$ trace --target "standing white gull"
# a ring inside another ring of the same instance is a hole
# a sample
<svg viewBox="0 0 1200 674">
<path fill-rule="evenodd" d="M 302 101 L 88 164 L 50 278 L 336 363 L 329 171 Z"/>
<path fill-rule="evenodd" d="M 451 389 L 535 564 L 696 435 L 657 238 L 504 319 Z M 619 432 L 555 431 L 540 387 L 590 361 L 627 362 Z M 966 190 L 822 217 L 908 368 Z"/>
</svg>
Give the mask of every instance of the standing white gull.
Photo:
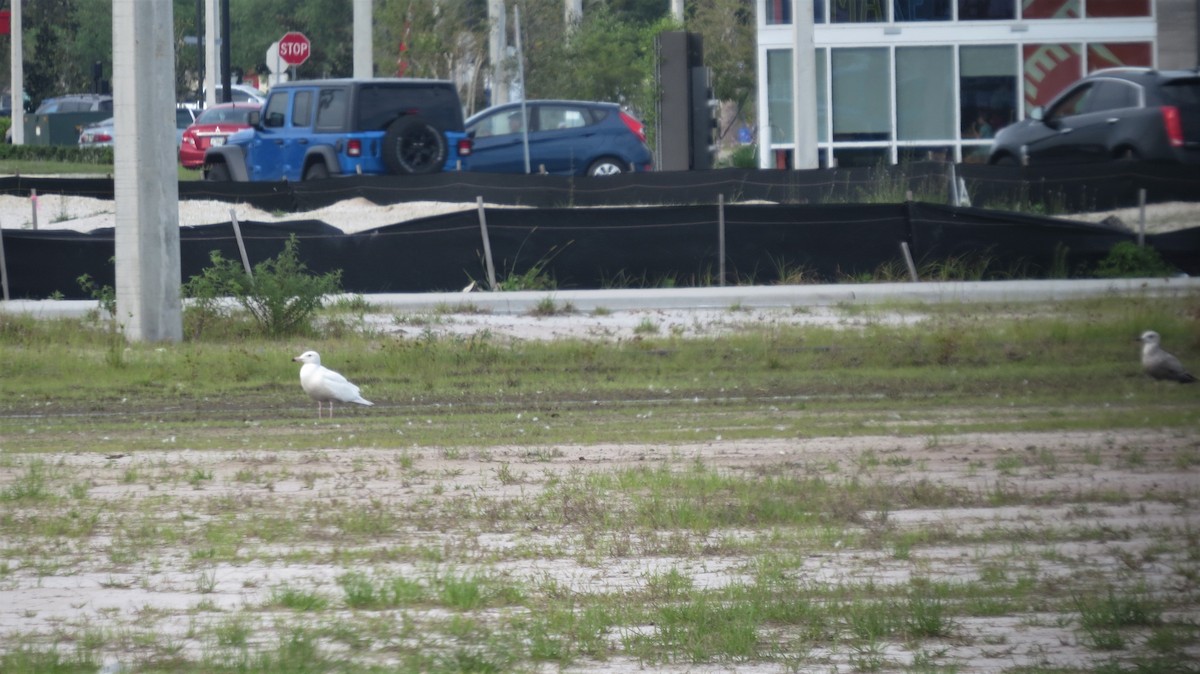
<svg viewBox="0 0 1200 674">
<path fill-rule="evenodd" d="M 374 404 L 361 396 L 359 387 L 350 382 L 341 374 L 322 366 L 319 353 L 309 350 L 294 358 L 293 361 L 303 363 L 299 373 L 301 386 L 306 393 L 318 403 L 318 418 L 322 418 L 322 402 L 329 402 L 330 419 L 332 418 L 334 401 L 370 406 Z"/>
<path fill-rule="evenodd" d="M 1143 369 L 1148 375 L 1155 379 L 1176 381 L 1182 383 L 1191 383 L 1196 381 L 1196 377 L 1189 373 L 1175 356 L 1162 349 L 1160 345 L 1161 339 L 1159 333 L 1152 331 L 1145 331 L 1138 340 L 1143 344 L 1141 358 Z"/>
</svg>

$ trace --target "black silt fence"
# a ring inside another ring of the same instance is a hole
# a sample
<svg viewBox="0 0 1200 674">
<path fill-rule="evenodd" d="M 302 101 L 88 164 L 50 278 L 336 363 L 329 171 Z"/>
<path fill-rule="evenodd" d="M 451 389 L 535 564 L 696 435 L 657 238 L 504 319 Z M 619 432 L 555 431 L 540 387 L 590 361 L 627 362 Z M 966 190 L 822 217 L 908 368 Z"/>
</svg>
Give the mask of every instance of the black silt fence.
<svg viewBox="0 0 1200 674">
<path fill-rule="evenodd" d="M 887 205 L 736 205 L 724 207 L 727 283 L 775 283 L 801 273 L 806 278 L 835 282 L 870 274 L 882 266 L 903 264 L 901 244 L 906 243 L 918 264 L 955 258 L 986 262 L 985 277 L 1085 275 L 1119 242 L 1136 240 L 1132 233 L 1103 226 L 1016 214 L 913 202 Z M 499 279 L 531 274 L 549 277 L 561 288 L 715 285 L 719 282 L 719 208 L 713 205 L 628 208 L 488 208 L 486 214 L 490 245 Z M 469 210 L 347 234 L 322 222 L 239 223 L 252 265 L 277 255 L 290 235 L 298 236 L 300 258 L 315 273 L 341 270 L 344 290 L 357 293 L 451 291 L 486 278 L 479 213 Z M 16 298 L 86 298 L 77 279 L 86 273 L 99 285 L 113 285 L 113 229 L 90 232 L 3 230 L 11 297 Z M 181 282 L 203 271 L 215 249 L 228 259 L 239 259 L 232 223 L 180 228 Z M 1187 274 L 1200 274 L 1200 227 L 1145 238 L 1171 263 Z"/>
</svg>

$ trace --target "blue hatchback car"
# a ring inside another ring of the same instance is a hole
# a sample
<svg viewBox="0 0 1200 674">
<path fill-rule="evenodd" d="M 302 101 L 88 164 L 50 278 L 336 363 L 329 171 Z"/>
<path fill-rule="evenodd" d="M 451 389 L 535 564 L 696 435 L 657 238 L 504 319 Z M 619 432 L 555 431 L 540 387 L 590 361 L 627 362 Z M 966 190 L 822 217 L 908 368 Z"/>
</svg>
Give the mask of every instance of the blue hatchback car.
<svg viewBox="0 0 1200 674">
<path fill-rule="evenodd" d="M 528 138 L 528 171 L 532 173 L 597 176 L 650 171 L 653 167 L 652 155 L 647 146 L 644 125 L 614 103 L 549 100 L 534 100 L 491 107 L 467 119 L 463 127 L 473 141 L 471 154 L 463 161 L 465 170 L 476 172 L 526 173 L 525 149 Z"/>
</svg>

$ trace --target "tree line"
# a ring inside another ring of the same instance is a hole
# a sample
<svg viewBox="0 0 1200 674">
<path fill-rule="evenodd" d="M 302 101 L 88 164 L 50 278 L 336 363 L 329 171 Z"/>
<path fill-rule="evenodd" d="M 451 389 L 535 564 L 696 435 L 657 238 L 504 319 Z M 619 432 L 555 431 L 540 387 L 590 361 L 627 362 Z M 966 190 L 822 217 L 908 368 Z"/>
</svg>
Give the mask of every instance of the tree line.
<svg viewBox="0 0 1200 674">
<path fill-rule="evenodd" d="M 688 30 L 704 36 L 705 62 L 713 69 L 715 94 L 744 112 L 753 101 L 755 74 L 754 10 L 751 0 L 689 0 L 683 26 L 669 18 L 669 0 L 585 0 L 583 17 L 578 26 L 565 27 L 562 0 L 517 0 L 520 7 L 527 99 L 556 98 L 621 102 L 651 122 L 654 108 L 654 37 L 663 30 Z M 487 107 L 488 21 L 486 0 L 373 0 L 375 75 L 452 79 L 460 83 L 467 113 Z M 34 105 L 43 98 L 59 94 L 89 92 L 112 81 L 112 0 L 25 0 L 23 7 L 25 88 Z M 353 0 L 230 0 L 230 60 L 235 72 L 266 74 L 265 54 L 269 46 L 287 31 L 304 32 L 313 44 L 310 59 L 296 72 L 299 78 L 347 77 L 353 74 Z M 203 63 L 202 49 L 186 39 L 203 33 L 203 0 L 173 0 L 176 50 L 176 99 L 195 99 Z M 0 81 L 8 81 L 11 48 L 0 49 Z"/>
</svg>

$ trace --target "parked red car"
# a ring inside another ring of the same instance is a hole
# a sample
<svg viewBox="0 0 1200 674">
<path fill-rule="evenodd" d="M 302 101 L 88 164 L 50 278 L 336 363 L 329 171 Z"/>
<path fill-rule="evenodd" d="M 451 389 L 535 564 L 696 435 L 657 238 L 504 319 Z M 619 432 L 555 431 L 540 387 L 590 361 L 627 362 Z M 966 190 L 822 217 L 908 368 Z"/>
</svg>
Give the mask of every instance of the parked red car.
<svg viewBox="0 0 1200 674">
<path fill-rule="evenodd" d="M 203 168 L 206 151 L 209 147 L 223 145 L 227 137 L 240 130 L 249 128 L 248 118 L 251 112 L 259 111 L 261 106 L 256 103 L 228 103 L 215 105 L 202 112 L 195 122 L 184 131 L 179 150 L 179 160 L 183 167 L 193 169 Z"/>
</svg>

